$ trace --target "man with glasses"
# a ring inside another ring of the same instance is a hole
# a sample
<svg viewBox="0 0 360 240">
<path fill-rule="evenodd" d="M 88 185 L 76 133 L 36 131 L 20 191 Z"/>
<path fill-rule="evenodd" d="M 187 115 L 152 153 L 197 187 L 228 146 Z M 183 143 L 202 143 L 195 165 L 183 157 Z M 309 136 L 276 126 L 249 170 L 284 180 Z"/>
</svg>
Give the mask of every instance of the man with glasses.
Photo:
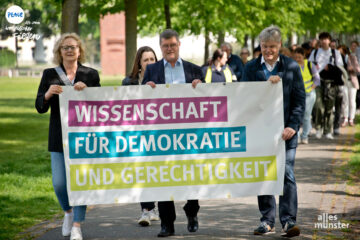
<svg viewBox="0 0 360 240">
<path fill-rule="evenodd" d="M 250 54 L 248 49 L 246 48 L 242 48 L 240 53 L 240 57 L 244 67 L 245 65 L 248 61 L 248 58 Z M 240 79 L 239 80 L 240 82 Z"/>
<path fill-rule="evenodd" d="M 160 47 L 164 58 L 153 64 L 149 64 L 146 69 L 142 84 L 146 84 L 155 89 L 156 84 L 178 84 L 191 83 L 194 89 L 198 83 L 204 82 L 204 78 L 200 67 L 184 60 L 179 57 L 179 53 L 180 43 L 178 33 L 171 29 L 167 29 L 160 34 Z M 161 230 L 157 237 L 166 237 L 174 235 L 174 222 L 176 218 L 174 201 L 159 201 L 158 204 L 159 213 L 161 221 Z M 188 200 L 183 208 L 186 214 L 188 221 L 187 228 L 189 232 L 196 232 L 198 229 L 198 224 L 197 213 L 200 207 L 198 201 L 199 200 Z"/>
</svg>

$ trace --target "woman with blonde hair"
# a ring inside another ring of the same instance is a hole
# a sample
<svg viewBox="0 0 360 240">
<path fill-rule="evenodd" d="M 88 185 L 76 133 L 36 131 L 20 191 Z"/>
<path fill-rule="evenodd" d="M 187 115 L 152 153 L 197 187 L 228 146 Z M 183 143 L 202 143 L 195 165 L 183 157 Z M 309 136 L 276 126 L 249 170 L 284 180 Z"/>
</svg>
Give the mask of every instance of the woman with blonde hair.
<svg viewBox="0 0 360 240">
<path fill-rule="evenodd" d="M 51 108 L 48 144 L 48 150 L 51 155 L 51 162 L 53 186 L 60 205 L 65 213 L 62 229 L 62 236 L 70 236 L 70 240 L 82 240 L 82 235 L 80 227 L 80 223 L 85 220 L 86 206 L 78 206 L 70 207 L 67 193 L 65 163 L 63 150 L 59 102 L 59 96 L 62 92 L 62 86 L 73 86 L 75 90 L 80 91 L 87 87 L 95 87 L 100 86 L 100 81 L 98 72 L 94 69 L 82 65 L 85 59 L 85 53 L 82 42 L 77 34 L 73 33 L 66 33 L 57 41 L 54 47 L 54 61 L 58 66 L 54 68 L 45 69 L 42 76 L 37 95 L 35 106 L 39 113 L 45 113 Z"/>
</svg>

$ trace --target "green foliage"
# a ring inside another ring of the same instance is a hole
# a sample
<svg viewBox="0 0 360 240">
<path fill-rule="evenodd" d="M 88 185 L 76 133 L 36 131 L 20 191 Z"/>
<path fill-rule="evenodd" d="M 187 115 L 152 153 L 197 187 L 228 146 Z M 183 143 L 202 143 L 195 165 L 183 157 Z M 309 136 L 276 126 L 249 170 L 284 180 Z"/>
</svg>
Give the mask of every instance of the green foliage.
<svg viewBox="0 0 360 240">
<path fill-rule="evenodd" d="M 281 29 L 284 36 L 293 33 L 304 34 L 308 31 L 315 33 L 322 31 L 327 31 L 347 33 L 356 33 L 360 31 L 360 10 L 358 0 L 346 0 L 342 1 L 332 0 L 320 0 L 318 1 L 308 0 L 217 0 L 213 1 L 201 0 L 196 1 L 188 0 L 170 1 L 171 20 L 174 29 L 181 33 L 191 33 L 197 35 L 208 32 L 216 35 L 221 31 L 233 36 L 235 36 L 240 43 L 245 35 L 256 37 L 262 29 L 272 24 L 278 25 Z M 162 0 L 139 0 L 139 9 L 138 13 L 139 31 L 140 35 L 156 34 L 164 30 L 165 26 L 164 6 Z"/>
<path fill-rule="evenodd" d="M 355 143 L 353 147 L 354 154 L 351 155 L 350 160 L 347 164 L 347 166 L 346 166 L 350 174 L 349 175 L 349 179 L 350 183 L 356 183 L 356 184 L 360 183 L 360 115 L 357 115 L 355 121 L 356 119 L 357 124 L 356 125 Z"/>
<path fill-rule="evenodd" d="M 16 62 L 16 58 L 15 53 L 9 50 L 5 49 L 1 49 L 0 52 L 0 67 L 11 67 L 15 66 Z"/>
</svg>

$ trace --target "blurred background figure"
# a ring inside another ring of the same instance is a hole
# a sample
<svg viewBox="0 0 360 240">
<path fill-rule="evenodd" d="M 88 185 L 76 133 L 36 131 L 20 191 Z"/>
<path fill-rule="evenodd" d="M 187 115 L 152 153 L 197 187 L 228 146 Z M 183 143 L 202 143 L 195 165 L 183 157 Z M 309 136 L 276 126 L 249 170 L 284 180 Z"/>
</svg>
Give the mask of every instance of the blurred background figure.
<svg viewBox="0 0 360 240">
<path fill-rule="evenodd" d="M 358 41 L 351 41 L 350 51 L 346 63 L 349 76 L 349 82 L 348 80 L 344 87 L 343 105 L 342 110 L 343 110 L 342 115 L 343 117 L 341 126 L 344 127 L 348 125 L 352 126 L 354 125 L 354 121 L 356 109 L 356 94 L 359 87 L 358 76 L 360 73 L 360 68 L 359 63 L 356 56 L 356 52 L 358 45 Z"/>
<path fill-rule="evenodd" d="M 304 84 L 306 96 L 305 105 L 305 110 L 302 123 L 303 127 L 302 133 L 300 136 L 300 141 L 304 144 L 308 144 L 308 136 L 312 128 L 311 121 L 311 115 L 316 98 L 316 93 L 314 89 L 320 85 L 320 77 L 316 67 L 312 65 L 312 63 L 308 61 L 305 57 L 305 52 L 303 48 L 298 48 L 294 50 L 294 57 L 295 61 L 299 64 Z"/>
<path fill-rule="evenodd" d="M 225 42 L 221 44 L 221 50 L 227 53 L 227 59 L 228 57 L 227 63 L 231 69 L 232 69 L 236 76 L 239 81 L 240 81 L 241 78 L 243 73 L 244 67 L 244 65 L 239 56 L 232 54 L 232 47 L 230 43 L 226 42 Z"/>
<path fill-rule="evenodd" d="M 240 53 L 240 57 L 243 64 L 245 67 L 245 65 L 248 61 L 248 59 L 250 55 L 250 53 L 248 49 L 246 48 L 242 48 Z"/>
<path fill-rule="evenodd" d="M 332 39 L 330 43 L 330 48 L 333 49 L 337 49 L 337 41 L 334 39 Z"/>
<path fill-rule="evenodd" d="M 255 48 L 253 52 L 253 56 L 252 59 L 254 59 L 258 58 L 258 57 L 261 53 L 261 49 L 260 44 L 259 46 Z"/>
<path fill-rule="evenodd" d="M 285 47 L 281 47 L 280 50 L 280 54 L 281 54 L 288 57 L 292 57 L 292 54 L 289 48 Z"/>
<path fill-rule="evenodd" d="M 227 57 L 227 52 L 220 50 L 222 49 L 218 49 L 214 51 L 214 52 L 210 62 L 209 65 L 202 68 L 203 74 L 205 77 L 205 81 L 206 83 L 219 82 L 230 82 L 237 81 L 237 78 L 233 71 L 226 63 L 228 58 Z"/>
<path fill-rule="evenodd" d="M 312 49 L 309 42 L 306 42 L 302 44 L 301 47 L 301 49 L 302 47 L 305 53 L 305 58 L 308 59 L 311 53 Z"/>
</svg>

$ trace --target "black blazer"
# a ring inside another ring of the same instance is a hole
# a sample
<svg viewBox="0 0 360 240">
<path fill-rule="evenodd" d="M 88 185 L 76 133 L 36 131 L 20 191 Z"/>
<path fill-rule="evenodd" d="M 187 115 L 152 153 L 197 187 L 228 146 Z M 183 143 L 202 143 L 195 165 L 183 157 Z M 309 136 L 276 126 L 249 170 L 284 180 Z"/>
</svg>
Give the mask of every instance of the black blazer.
<svg viewBox="0 0 360 240">
<path fill-rule="evenodd" d="M 39 113 L 46 113 L 51 106 L 50 122 L 49 126 L 48 147 L 48 151 L 53 152 L 63 152 L 62 133 L 60 117 L 59 100 L 59 96 L 55 95 L 47 102 L 44 101 L 45 94 L 51 85 L 65 85 L 59 76 L 54 68 L 50 68 L 44 70 L 38 90 L 35 106 Z M 76 72 L 75 83 L 80 81 L 85 83 L 89 87 L 95 87 L 100 86 L 100 81 L 98 72 L 94 69 L 88 67 L 82 66 L 80 63 Z M 66 72 L 63 66 L 61 65 L 64 72 Z"/>
<path fill-rule="evenodd" d="M 280 59 L 278 71 L 278 75 L 282 78 L 283 92 L 284 120 L 285 128 L 290 127 L 296 131 L 298 131 L 302 120 L 305 108 L 305 94 L 304 85 L 301 73 L 299 66 L 295 61 L 288 57 L 280 55 Z M 244 73 L 241 81 L 267 81 L 265 74 L 261 65 L 261 60 L 262 54 L 259 57 L 249 62 L 245 66 Z M 286 141 L 286 149 L 297 148 L 297 133 L 292 138 Z"/>
<path fill-rule="evenodd" d="M 138 78 L 134 78 L 134 79 L 129 76 L 125 77 L 122 81 L 122 85 L 124 86 L 129 85 L 139 85 L 139 80 Z"/>
<path fill-rule="evenodd" d="M 147 82 L 152 81 L 157 84 L 165 84 L 165 79 L 164 62 L 162 58 L 161 60 L 153 64 L 151 64 L 147 65 L 147 66 L 142 84 L 146 84 Z M 184 60 L 183 61 L 182 59 L 185 76 L 186 83 L 191 83 L 195 79 L 200 79 L 203 83 L 204 81 L 204 77 L 202 73 L 201 67 L 191 63 Z"/>
</svg>

